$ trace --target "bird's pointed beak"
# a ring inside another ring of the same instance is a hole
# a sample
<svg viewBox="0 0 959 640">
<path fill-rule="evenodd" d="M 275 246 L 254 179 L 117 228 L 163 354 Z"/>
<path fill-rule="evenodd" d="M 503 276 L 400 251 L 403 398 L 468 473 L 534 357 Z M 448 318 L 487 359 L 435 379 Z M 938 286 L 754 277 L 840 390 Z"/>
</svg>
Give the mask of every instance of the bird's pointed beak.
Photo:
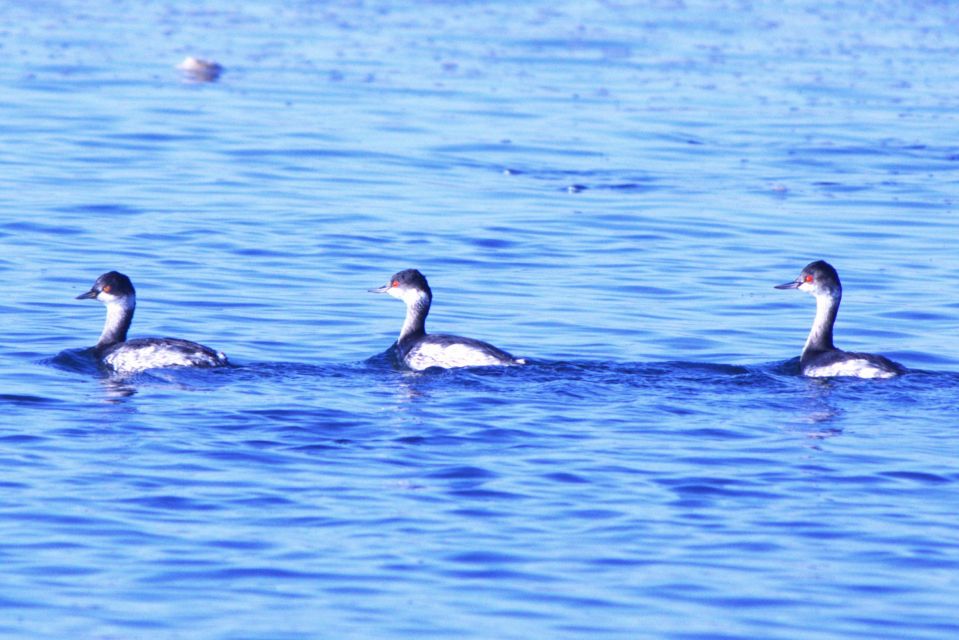
<svg viewBox="0 0 959 640">
<path fill-rule="evenodd" d="M 98 295 L 98 291 L 92 289 L 89 291 L 81 294 L 76 297 L 77 300 L 86 299 L 95 299 Z"/>
<path fill-rule="evenodd" d="M 786 283 L 774 286 L 774 288 L 779 289 L 796 289 L 802 284 L 802 280 L 796 278 L 796 280 Z"/>
<path fill-rule="evenodd" d="M 379 293 L 387 293 L 391 287 L 392 286 L 388 284 L 383 286 L 375 288 L 368 289 L 368 292 Z"/>
</svg>

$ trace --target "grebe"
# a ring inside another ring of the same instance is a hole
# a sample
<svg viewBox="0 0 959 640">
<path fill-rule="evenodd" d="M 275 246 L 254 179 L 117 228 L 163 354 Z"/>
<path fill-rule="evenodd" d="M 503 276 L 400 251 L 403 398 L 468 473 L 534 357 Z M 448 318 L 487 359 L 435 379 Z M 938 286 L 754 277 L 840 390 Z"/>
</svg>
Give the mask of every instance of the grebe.
<svg viewBox="0 0 959 640">
<path fill-rule="evenodd" d="M 78 296 L 77 299 L 96 299 L 106 305 L 107 315 L 103 330 L 94 349 L 99 362 L 119 373 L 132 373 L 154 368 L 179 366 L 198 367 L 218 367 L 228 365 L 228 360 L 224 354 L 194 342 L 173 338 L 144 338 L 127 341 L 126 337 L 134 314 L 136 303 L 136 293 L 131 281 L 126 275 L 112 270 L 100 276 L 89 291 Z"/>
<path fill-rule="evenodd" d="M 432 367 L 450 368 L 476 366 L 514 365 L 525 364 L 525 360 L 516 358 L 506 352 L 483 341 L 458 336 L 426 333 L 425 324 L 432 300 L 432 293 L 425 277 L 417 269 L 406 269 L 393 275 L 389 284 L 369 291 L 377 293 L 386 293 L 405 302 L 407 307 L 406 317 L 395 346 L 399 357 L 411 370 L 422 370 Z"/>
<path fill-rule="evenodd" d="M 776 286 L 777 289 L 799 289 L 816 297 L 817 311 L 813 324 L 800 358 L 800 367 L 804 375 L 816 377 L 853 376 L 864 378 L 887 378 L 896 376 L 905 372 L 905 367 L 882 356 L 872 354 L 847 352 L 837 349 L 833 343 L 833 329 L 842 295 L 842 289 L 838 274 L 830 264 L 822 260 L 809 263 L 794 281 Z"/>
</svg>

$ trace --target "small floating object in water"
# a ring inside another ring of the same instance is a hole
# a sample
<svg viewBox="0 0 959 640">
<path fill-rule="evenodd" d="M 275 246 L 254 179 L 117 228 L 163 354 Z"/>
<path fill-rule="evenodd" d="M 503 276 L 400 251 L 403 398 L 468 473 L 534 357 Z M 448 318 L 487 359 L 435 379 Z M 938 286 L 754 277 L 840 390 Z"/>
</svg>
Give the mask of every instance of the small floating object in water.
<svg viewBox="0 0 959 640">
<path fill-rule="evenodd" d="M 198 82 L 213 82 L 218 79 L 223 70 L 222 66 L 216 62 L 188 56 L 177 67 L 188 79 Z"/>
</svg>

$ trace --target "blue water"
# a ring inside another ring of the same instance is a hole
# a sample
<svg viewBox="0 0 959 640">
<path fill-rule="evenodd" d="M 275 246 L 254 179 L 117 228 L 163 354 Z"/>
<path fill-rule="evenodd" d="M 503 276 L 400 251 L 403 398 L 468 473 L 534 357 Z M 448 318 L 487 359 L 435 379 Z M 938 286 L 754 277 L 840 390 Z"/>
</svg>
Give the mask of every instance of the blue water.
<svg viewBox="0 0 959 640">
<path fill-rule="evenodd" d="M 729 2 L 324 3 L 128 2 L 100 5 L 77 1 L 7 3 L 0 96 L 0 297 L 5 327 L 0 345 L 0 586 L 0 637 L 53 638 L 955 638 L 959 632 L 959 431 L 959 252 L 959 102 L 959 5 L 942 2 Z M 236 367 L 219 370 L 161 370 L 126 378 L 103 377 L 82 353 L 99 335 L 104 309 L 73 298 L 111 268 L 131 275 L 140 298 L 131 336 L 173 335 L 226 351 Z M 396 370 L 384 355 L 403 321 L 400 302 L 365 292 L 407 266 L 424 271 L 435 293 L 430 329 L 482 338 L 532 362 L 523 368 L 414 373 Z M 913 371 L 891 381 L 803 379 L 796 362 L 815 309 L 811 297 L 773 288 L 819 257 L 837 266 L 846 290 L 835 338 L 841 348 L 882 352 Z M 217 60 L 226 70 L 215 83 L 191 82 L 174 68 L 187 54 Z"/>
</svg>

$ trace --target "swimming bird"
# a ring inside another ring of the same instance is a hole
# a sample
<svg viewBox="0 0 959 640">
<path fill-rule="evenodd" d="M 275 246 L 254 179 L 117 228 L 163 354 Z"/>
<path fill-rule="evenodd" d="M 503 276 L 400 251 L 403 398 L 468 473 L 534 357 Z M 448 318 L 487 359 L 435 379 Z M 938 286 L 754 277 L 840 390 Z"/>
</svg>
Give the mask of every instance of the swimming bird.
<svg viewBox="0 0 959 640">
<path fill-rule="evenodd" d="M 136 305 L 136 293 L 132 283 L 126 275 L 115 271 L 111 271 L 98 277 L 90 290 L 78 296 L 77 299 L 97 299 L 105 305 L 107 313 L 103 330 L 94 350 L 98 361 L 103 365 L 119 373 L 134 373 L 148 369 L 164 367 L 220 367 L 230 364 L 224 354 L 197 343 L 175 338 L 142 338 L 127 341 L 127 336 L 133 317 Z"/>
<path fill-rule="evenodd" d="M 524 359 L 514 357 L 508 353 L 483 341 L 459 336 L 439 334 L 426 334 L 425 323 L 432 301 L 432 292 L 425 277 L 417 269 L 407 269 L 394 274 L 387 285 L 368 290 L 375 293 L 385 293 L 403 301 L 407 308 L 405 320 L 395 345 L 399 359 L 411 369 L 422 370 L 432 367 L 451 368 L 477 366 L 514 365 L 525 364 Z"/>
<path fill-rule="evenodd" d="M 887 378 L 902 374 L 906 371 L 903 366 L 882 356 L 865 353 L 844 352 L 833 345 L 833 330 L 842 295 L 842 289 L 838 274 L 829 263 L 819 260 L 808 264 L 794 281 L 774 286 L 778 289 L 799 289 L 816 297 L 817 309 L 814 321 L 800 358 L 800 367 L 804 375 L 815 377 L 850 376 L 865 378 Z"/>
</svg>

